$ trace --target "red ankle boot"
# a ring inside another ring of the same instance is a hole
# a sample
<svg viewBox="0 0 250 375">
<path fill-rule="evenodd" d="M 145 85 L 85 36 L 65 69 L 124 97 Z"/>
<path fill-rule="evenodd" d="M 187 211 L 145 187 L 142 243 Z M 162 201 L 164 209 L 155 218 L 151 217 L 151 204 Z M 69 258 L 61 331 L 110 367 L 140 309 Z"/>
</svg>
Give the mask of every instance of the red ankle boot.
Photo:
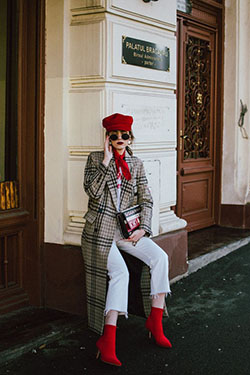
<svg viewBox="0 0 250 375">
<path fill-rule="evenodd" d="M 172 346 L 170 342 L 165 336 L 163 330 L 162 323 L 163 309 L 159 308 L 151 307 L 151 312 L 146 322 L 146 327 L 149 331 L 150 338 L 152 333 L 156 341 L 156 344 L 160 346 L 165 347 L 171 348 Z"/>
<path fill-rule="evenodd" d="M 121 363 L 116 356 L 115 346 L 116 344 L 116 326 L 106 324 L 104 327 L 104 333 L 96 343 L 96 345 L 98 349 L 97 355 L 97 359 L 101 353 L 101 360 L 106 363 L 117 366 L 121 366 Z"/>
</svg>

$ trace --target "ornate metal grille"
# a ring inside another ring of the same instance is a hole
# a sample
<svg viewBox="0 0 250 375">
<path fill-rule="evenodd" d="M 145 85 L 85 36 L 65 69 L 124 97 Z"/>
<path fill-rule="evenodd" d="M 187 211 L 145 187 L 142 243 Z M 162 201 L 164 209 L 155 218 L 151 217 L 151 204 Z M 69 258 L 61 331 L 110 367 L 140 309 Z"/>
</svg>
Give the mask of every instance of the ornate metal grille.
<svg viewBox="0 0 250 375">
<path fill-rule="evenodd" d="M 209 147 L 210 135 L 210 90 L 211 86 L 210 82 L 211 74 L 211 57 L 210 42 L 194 37 L 189 36 L 186 48 L 185 75 L 185 114 L 184 143 L 184 159 L 189 159 L 208 158 L 210 153 Z"/>
</svg>

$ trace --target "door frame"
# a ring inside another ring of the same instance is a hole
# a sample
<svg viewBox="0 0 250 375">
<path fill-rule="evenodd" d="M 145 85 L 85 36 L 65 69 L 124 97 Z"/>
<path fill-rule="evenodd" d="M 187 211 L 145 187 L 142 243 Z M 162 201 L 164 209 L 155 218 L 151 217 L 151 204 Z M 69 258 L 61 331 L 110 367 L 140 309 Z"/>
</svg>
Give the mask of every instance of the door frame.
<svg viewBox="0 0 250 375">
<path fill-rule="evenodd" d="M 223 136 L 223 100 L 224 78 L 223 74 L 224 70 L 224 19 L 225 15 L 224 4 L 224 0 L 218 2 L 207 0 L 192 0 L 192 11 L 190 15 L 177 10 L 177 202 L 176 211 L 177 215 L 181 217 L 181 202 L 180 181 L 180 159 L 181 155 L 180 146 L 180 125 L 183 115 L 181 110 L 183 105 L 182 99 L 182 95 L 178 95 L 183 79 L 183 70 L 180 65 L 183 65 L 183 41 L 183 24 L 186 22 L 202 28 L 215 31 L 215 38 L 217 62 L 215 81 L 216 93 L 216 97 L 214 102 L 215 112 L 215 118 L 214 157 L 214 164 L 215 168 L 214 177 L 214 208 L 213 206 L 215 224 L 220 223 L 221 199 L 221 176 Z M 186 228 L 189 230 L 201 229 L 198 227 Z"/>
<path fill-rule="evenodd" d="M 22 50 L 23 59 L 21 59 L 19 68 L 21 76 L 19 92 L 19 130 L 20 134 L 19 141 L 19 160 L 21 160 L 21 167 L 19 170 L 19 179 L 21 188 L 20 193 L 20 206 L 25 208 L 29 213 L 29 218 L 26 226 L 25 241 L 25 253 L 23 259 L 23 286 L 29 297 L 30 304 L 39 306 L 44 305 L 43 280 L 43 256 L 44 234 L 44 117 L 45 95 L 45 0 L 21 0 L 21 12 L 20 17 L 21 21 L 20 46 Z M 28 150 L 29 146 L 33 148 L 33 157 L 29 157 Z M 32 232 L 36 230 L 36 235 Z M 22 153 L 25 149 L 25 155 Z"/>
<path fill-rule="evenodd" d="M 44 305 L 43 258 L 44 234 L 44 129 L 45 57 L 45 0 L 19 0 L 19 14 L 18 73 L 17 105 L 18 151 L 17 157 L 18 161 L 19 203 L 18 208 L 4 211 L 0 213 L 0 231 L 5 244 L 4 250 L 7 258 L 8 244 L 8 236 L 16 236 L 16 259 L 15 267 L 17 267 L 17 285 L 0 290 L 1 301 L 0 306 L 0 314 L 11 311 L 28 304 L 39 306 Z"/>
</svg>

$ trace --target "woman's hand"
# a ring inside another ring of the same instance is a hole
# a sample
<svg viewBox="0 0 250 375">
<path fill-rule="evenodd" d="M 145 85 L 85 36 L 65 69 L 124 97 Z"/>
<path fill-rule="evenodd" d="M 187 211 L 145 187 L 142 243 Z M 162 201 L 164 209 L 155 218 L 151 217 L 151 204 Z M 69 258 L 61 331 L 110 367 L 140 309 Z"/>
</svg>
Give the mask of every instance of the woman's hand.
<svg viewBox="0 0 250 375">
<path fill-rule="evenodd" d="M 145 235 L 145 230 L 141 229 L 136 229 L 138 230 L 135 230 L 129 238 L 124 240 L 125 241 L 132 242 L 134 245 L 135 246 L 138 241 Z"/>
<path fill-rule="evenodd" d="M 104 157 L 103 164 L 107 167 L 109 163 L 113 156 L 112 147 L 109 143 L 109 136 L 107 136 L 104 144 Z"/>
</svg>

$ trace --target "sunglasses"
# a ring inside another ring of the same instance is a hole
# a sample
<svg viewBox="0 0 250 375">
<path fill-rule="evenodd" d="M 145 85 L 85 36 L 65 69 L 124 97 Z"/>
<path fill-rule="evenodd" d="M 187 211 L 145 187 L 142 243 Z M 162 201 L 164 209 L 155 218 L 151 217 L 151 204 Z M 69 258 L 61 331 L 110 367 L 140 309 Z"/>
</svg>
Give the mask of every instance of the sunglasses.
<svg viewBox="0 0 250 375">
<path fill-rule="evenodd" d="M 125 133 L 121 135 L 121 138 L 124 140 L 128 140 L 130 138 L 129 134 Z M 115 141 L 119 138 L 118 137 L 116 134 L 113 134 L 109 136 L 110 140 Z"/>
</svg>

